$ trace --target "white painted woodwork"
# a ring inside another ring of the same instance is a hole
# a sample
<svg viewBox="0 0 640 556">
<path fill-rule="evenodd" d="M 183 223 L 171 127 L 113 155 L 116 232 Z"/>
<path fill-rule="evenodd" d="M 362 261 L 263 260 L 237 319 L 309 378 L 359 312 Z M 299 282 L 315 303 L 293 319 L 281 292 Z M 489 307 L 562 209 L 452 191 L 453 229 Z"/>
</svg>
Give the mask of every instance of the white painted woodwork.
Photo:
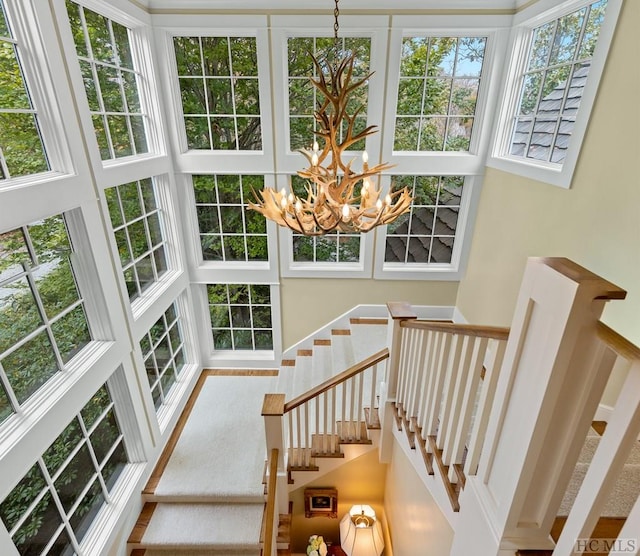
<svg viewBox="0 0 640 556">
<path fill-rule="evenodd" d="M 601 345 L 594 341 L 599 317 L 607 299 L 624 299 L 624 292 L 603 279 L 564 259 L 530 259 L 527 265 L 513 320 L 487 431 L 485 446 L 480 458 L 477 477 L 469 478 L 474 487 L 468 491 L 479 499 L 468 507 L 480 506 L 482 511 L 471 512 L 461 503 L 460 527 L 477 530 L 479 521 L 490 533 L 480 547 L 473 538 L 473 552 L 489 555 L 518 548 L 552 548 L 549 532 L 608 378 L 613 361 L 603 361 Z M 471 540 L 459 535 L 454 540 L 451 556 L 469 554 Z"/>
<path fill-rule="evenodd" d="M 607 496 L 624 464 L 634 443 L 640 434 L 640 361 L 636 361 L 629 372 L 604 434 L 595 453 L 554 551 L 554 556 L 562 556 L 566 554 L 573 554 L 575 539 L 584 539 L 589 538 L 607 500 Z M 638 521 L 629 520 L 629 529 L 635 526 L 635 539 L 640 539 L 638 532 L 640 528 Z M 629 531 L 618 538 L 631 538 Z"/>
<path fill-rule="evenodd" d="M 478 464 L 485 438 L 489 417 L 491 411 L 496 390 L 499 373 L 503 360 L 506 346 L 506 342 L 494 342 L 493 350 L 490 353 L 486 366 L 486 370 L 482 386 L 474 421 L 472 433 L 467 447 L 468 451 L 465 463 L 464 472 L 466 476 L 475 475 L 477 471 Z"/>
</svg>

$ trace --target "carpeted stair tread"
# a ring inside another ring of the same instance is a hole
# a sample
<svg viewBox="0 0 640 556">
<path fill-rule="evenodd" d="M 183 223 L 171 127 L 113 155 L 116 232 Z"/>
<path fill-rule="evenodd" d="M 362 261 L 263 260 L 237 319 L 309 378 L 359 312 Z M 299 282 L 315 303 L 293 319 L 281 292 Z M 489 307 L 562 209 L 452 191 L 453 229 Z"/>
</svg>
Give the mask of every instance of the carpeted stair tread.
<svg viewBox="0 0 640 556">
<path fill-rule="evenodd" d="M 633 447 L 619 476 L 608 498 L 601 515 L 605 517 L 611 517 L 615 518 L 626 517 L 629 513 L 640 493 L 640 442 L 636 442 Z M 558 513 L 559 516 L 568 516 L 576 496 L 583 482 L 589 466 L 598 447 L 601 436 L 592 428 L 587 435 L 574 471 L 568 485 Z"/>
<path fill-rule="evenodd" d="M 171 548 L 172 549 L 150 549 L 146 550 L 144 556 L 261 556 L 261 550 L 234 550 L 224 549 L 220 550 L 214 549 L 203 549 L 199 550 Z"/>
<path fill-rule="evenodd" d="M 189 550 L 214 549 L 230 551 L 234 550 L 251 551 L 260 550 L 260 533 L 264 504 L 182 504 L 172 503 L 168 504 L 158 503 L 141 541 L 140 547 L 159 549 L 163 551 L 180 549 Z"/>
<path fill-rule="evenodd" d="M 292 389 L 287 394 L 286 400 L 288 401 L 308 391 L 313 387 L 312 366 L 314 356 L 297 355 L 296 360 L 296 364 L 294 369 Z"/>
<path fill-rule="evenodd" d="M 233 502 L 264 502 L 262 476 L 265 458 L 264 427 L 260 412 L 265 394 L 273 389 L 273 377 L 210 376 L 206 379 L 187 422 L 150 500 L 158 501 L 191 502 L 196 500 L 210 502 L 216 501 Z"/>
<path fill-rule="evenodd" d="M 377 324 L 357 324 L 351 323 L 351 340 L 354 357 L 356 362 L 363 360 L 384 348 L 386 344 L 388 328 L 387 325 Z"/>
<path fill-rule="evenodd" d="M 312 367 L 313 385 L 315 386 L 325 381 L 333 376 L 333 367 L 331 357 L 331 344 L 320 344 L 313 347 Z"/>
<path fill-rule="evenodd" d="M 626 464 L 620 474 L 608 498 L 601 515 L 605 517 L 624 517 L 628 515 L 636 500 L 640 494 L 640 465 L 634 464 Z M 584 479 L 588 469 L 588 464 L 582 463 L 578 463 L 571 478 L 559 510 L 558 515 L 563 516 L 568 515 L 574 501 L 576 495 Z"/>
<path fill-rule="evenodd" d="M 331 354 L 331 358 L 333 369 L 333 375 L 336 375 L 352 366 L 356 361 L 353 351 L 352 339 L 350 333 L 348 334 L 332 334 Z"/>
</svg>

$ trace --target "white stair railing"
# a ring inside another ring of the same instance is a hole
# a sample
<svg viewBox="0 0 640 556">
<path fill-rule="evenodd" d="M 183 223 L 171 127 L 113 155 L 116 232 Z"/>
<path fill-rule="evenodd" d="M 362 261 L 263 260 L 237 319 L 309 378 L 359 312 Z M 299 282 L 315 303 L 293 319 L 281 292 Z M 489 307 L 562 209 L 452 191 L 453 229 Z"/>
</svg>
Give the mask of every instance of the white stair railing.
<svg viewBox="0 0 640 556">
<path fill-rule="evenodd" d="M 640 434 L 640 349 L 600 322 L 597 329 L 598 339 L 601 345 L 600 365 L 611 368 L 619 358 L 628 364 L 629 371 L 604 433 L 577 494 L 553 553 L 556 556 L 565 556 L 583 553 L 587 548 L 593 552 L 596 549 L 609 551 L 608 547 L 624 548 L 624 552 L 636 554 L 640 553 L 640 498 L 636 499 L 634 506 L 617 538 L 595 539 L 589 543 L 595 526 L 601 515 L 608 497 L 630 453 Z M 630 542 L 634 544 L 636 550 L 631 550 Z M 575 541 L 581 539 L 582 543 Z"/>
<path fill-rule="evenodd" d="M 428 472 L 432 473 L 433 469 L 429 462 L 434 456 L 445 477 L 446 487 L 454 508 L 458 509 L 455 483 L 476 472 L 495 392 L 498 373 L 502 362 L 509 330 L 505 328 L 465 325 L 436 321 L 410 319 L 400 319 L 398 340 L 400 353 L 397 371 L 397 387 L 395 405 L 402 423 L 413 442 L 416 437 L 425 453 Z"/>
<path fill-rule="evenodd" d="M 383 374 L 383 363 L 388 357 L 389 351 L 385 348 L 307 392 L 284 404 L 283 414 L 287 416 L 285 423 L 286 450 L 289 469 L 307 469 L 313 467 L 313 458 L 317 456 L 330 456 L 339 453 L 339 443 L 359 443 L 367 440 L 366 429 L 374 425 L 373 418 L 378 406 L 377 385 Z"/>
</svg>

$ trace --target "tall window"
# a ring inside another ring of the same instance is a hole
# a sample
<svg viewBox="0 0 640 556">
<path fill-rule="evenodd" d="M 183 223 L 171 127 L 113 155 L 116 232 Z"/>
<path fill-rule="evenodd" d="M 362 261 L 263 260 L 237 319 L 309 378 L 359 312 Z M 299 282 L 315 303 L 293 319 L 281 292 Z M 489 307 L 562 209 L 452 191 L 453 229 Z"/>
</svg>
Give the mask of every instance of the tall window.
<svg viewBox="0 0 640 556">
<path fill-rule="evenodd" d="M 263 176 L 235 175 L 195 175 L 193 179 L 196 207 L 203 258 L 206 261 L 268 261 L 266 220 L 259 212 L 247 210 L 248 202 L 254 201 L 253 190 L 260 191 L 264 185 Z"/>
<path fill-rule="evenodd" d="M 35 392 L 58 372 L 63 370 L 76 354 L 92 340 L 85 312 L 84 301 L 77 285 L 72 264 L 73 252 L 63 216 L 55 216 L 30 225 L 0 234 L 0 421 L 10 416 Z"/>
<path fill-rule="evenodd" d="M 220 284 L 207 286 L 208 299 L 214 345 L 214 350 L 273 350 L 273 333 L 270 285 Z"/>
<path fill-rule="evenodd" d="M 185 364 L 184 344 L 181 329 L 180 317 L 175 303 L 174 302 L 142 338 L 140 344 L 154 404 L 157 409 L 165 402 L 169 394 Z"/>
<path fill-rule="evenodd" d="M 338 231 L 321 236 L 305 236 L 293 233 L 292 239 L 293 243 L 293 263 L 356 263 L 360 260 L 361 234 L 351 234 Z M 307 198 L 306 189 L 307 182 L 298 176 L 291 176 L 291 189 L 298 197 Z"/>
<path fill-rule="evenodd" d="M 486 38 L 474 37 L 404 37 L 402 47 L 393 151 L 468 151 L 473 130 L 476 106 L 483 64 Z"/>
<path fill-rule="evenodd" d="M 318 60 L 326 56 L 330 64 L 333 59 L 334 38 L 293 37 L 288 40 L 289 125 L 290 129 L 290 151 L 311 147 L 317 126 L 313 113 L 318 103 L 322 102 L 324 98 L 309 81 L 309 76 L 318 77 L 318 72 L 309 53 L 312 53 Z M 347 38 L 340 39 L 340 49 L 344 55 L 355 54 L 354 76 L 361 78 L 369 74 L 370 60 L 370 38 Z M 357 115 L 353 133 L 361 132 L 367 126 L 367 111 L 368 87 L 363 87 L 357 90 L 359 94 L 352 97 L 347 108 L 348 114 L 353 114 L 356 107 L 362 104 L 363 108 Z M 364 141 L 353 145 L 350 150 L 364 150 Z M 346 130 L 344 121 L 340 133 L 341 140 Z"/>
<path fill-rule="evenodd" d="M 262 150 L 262 136 L 260 114 L 256 39 L 251 37 L 174 37 L 174 44 L 187 140 L 189 149 L 241 150 Z"/>
<path fill-rule="evenodd" d="M 11 31 L 3 1 L 0 1 L 0 180 L 42 172 L 50 169 L 40 132 L 39 118 L 29 93 L 20 62 L 19 46 Z"/>
<path fill-rule="evenodd" d="M 109 212 L 126 284 L 131 302 L 139 297 L 166 272 L 168 268 L 165 237 L 163 233 L 160 210 L 157 203 L 154 184 L 152 178 L 149 178 L 106 189 L 105 191 Z"/>
<path fill-rule="evenodd" d="M 20 554 L 68 554 L 81 553 L 80 544 L 100 510 L 108 503 L 116 481 L 128 462 L 123 436 L 115 414 L 115 407 L 105 384 L 96 393 L 49 447 L 42 454 L 21 480 L 0 505 L 0 516 Z"/>
<path fill-rule="evenodd" d="M 138 86 L 138 77 L 135 71 L 128 28 L 88 9 L 67 0 L 69 19 L 79 61 L 90 111 L 102 159 L 107 160 L 148 152 L 147 140 L 144 123 L 145 116 L 142 111 Z"/>
<path fill-rule="evenodd" d="M 397 189 L 408 188 L 414 199 L 410 211 L 388 226 L 386 238 L 385 263 L 451 263 L 463 189 L 464 176 L 395 176 L 393 187 Z"/>
<path fill-rule="evenodd" d="M 561 165 L 565 159 L 590 68 L 601 25 L 604 19 L 607 1 L 602 0 L 534 29 L 525 69 L 520 78 L 521 83 L 517 111 L 513 119 L 509 152 L 510 156 L 532 159 Z"/>
</svg>

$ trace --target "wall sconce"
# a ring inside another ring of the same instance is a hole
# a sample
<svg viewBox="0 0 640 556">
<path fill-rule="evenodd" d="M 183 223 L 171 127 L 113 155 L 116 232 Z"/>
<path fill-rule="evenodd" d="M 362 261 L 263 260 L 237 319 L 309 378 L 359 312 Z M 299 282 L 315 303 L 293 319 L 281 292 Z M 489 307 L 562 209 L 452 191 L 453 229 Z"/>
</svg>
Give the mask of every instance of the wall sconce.
<svg viewBox="0 0 640 556">
<path fill-rule="evenodd" d="M 367 505 L 354 505 L 346 515 L 342 519 L 340 523 L 340 531 L 341 547 L 348 556 L 380 556 L 384 548 L 384 544 L 381 525 L 376 518 L 375 512 L 371 506 Z"/>
</svg>

